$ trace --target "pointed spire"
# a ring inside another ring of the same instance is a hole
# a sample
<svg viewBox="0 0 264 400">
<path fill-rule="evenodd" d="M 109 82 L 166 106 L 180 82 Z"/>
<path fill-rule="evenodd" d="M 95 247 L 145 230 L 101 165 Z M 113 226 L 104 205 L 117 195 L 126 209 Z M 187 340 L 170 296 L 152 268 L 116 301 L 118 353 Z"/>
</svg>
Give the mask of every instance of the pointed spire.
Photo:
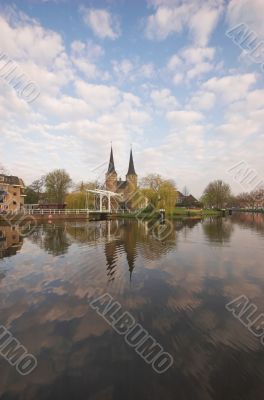
<svg viewBox="0 0 264 400">
<path fill-rule="evenodd" d="M 113 153 L 112 146 L 111 144 L 111 148 L 110 157 L 109 164 L 107 173 L 110 174 L 112 173 L 116 173 L 114 163 Z"/>
<path fill-rule="evenodd" d="M 128 170 L 127 175 L 136 175 L 136 173 L 135 171 L 133 159 L 132 148 L 130 152 L 130 157 Z"/>
</svg>

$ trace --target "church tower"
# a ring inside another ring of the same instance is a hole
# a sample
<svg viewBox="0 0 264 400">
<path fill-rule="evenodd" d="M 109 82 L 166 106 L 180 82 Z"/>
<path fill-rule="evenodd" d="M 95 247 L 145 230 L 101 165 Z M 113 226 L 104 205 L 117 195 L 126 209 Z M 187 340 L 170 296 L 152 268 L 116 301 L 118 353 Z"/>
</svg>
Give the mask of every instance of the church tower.
<svg viewBox="0 0 264 400">
<path fill-rule="evenodd" d="M 111 192 L 116 192 L 117 188 L 117 174 L 115 170 L 113 154 L 112 145 L 111 147 L 110 158 L 109 163 L 108 170 L 105 177 L 106 186 L 106 190 L 113 191 Z"/>
<path fill-rule="evenodd" d="M 137 189 L 137 175 L 135 171 L 133 157 L 132 150 L 131 148 L 130 155 L 128 171 L 126 175 L 126 180 L 130 190 L 129 190 L 130 192 Z"/>
</svg>

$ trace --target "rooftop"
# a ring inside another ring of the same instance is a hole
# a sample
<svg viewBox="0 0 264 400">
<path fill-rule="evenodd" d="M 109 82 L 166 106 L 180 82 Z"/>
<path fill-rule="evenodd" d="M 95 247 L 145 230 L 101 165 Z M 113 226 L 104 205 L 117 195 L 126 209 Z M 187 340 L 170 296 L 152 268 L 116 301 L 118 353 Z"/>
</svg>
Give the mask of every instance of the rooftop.
<svg viewBox="0 0 264 400">
<path fill-rule="evenodd" d="M 0 174 L 0 184 L 3 183 L 5 183 L 11 185 L 18 185 L 24 187 L 25 187 L 23 180 L 15 176 Z"/>
</svg>

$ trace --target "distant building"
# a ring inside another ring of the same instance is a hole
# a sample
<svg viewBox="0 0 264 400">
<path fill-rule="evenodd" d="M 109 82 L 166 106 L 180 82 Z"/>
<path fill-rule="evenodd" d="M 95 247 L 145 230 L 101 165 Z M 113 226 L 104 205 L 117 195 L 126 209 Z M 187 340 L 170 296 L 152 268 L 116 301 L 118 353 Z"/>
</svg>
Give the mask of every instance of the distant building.
<svg viewBox="0 0 264 400">
<path fill-rule="evenodd" d="M 187 195 L 182 194 L 180 191 L 177 191 L 178 195 L 177 199 L 176 206 L 188 207 L 192 207 L 199 206 L 200 204 L 198 200 L 192 195 L 191 194 Z"/>
<path fill-rule="evenodd" d="M 17 251 L 21 249 L 23 242 L 22 238 L 20 235 L 19 231 L 13 226 L 0 226 L 0 259 L 6 257 L 13 255 L 15 255 Z"/>
<path fill-rule="evenodd" d="M 19 211 L 24 205 L 24 199 L 26 195 L 24 194 L 25 186 L 23 180 L 15 176 L 11 176 L 0 174 L 0 212 L 7 211 L 5 212 L 12 211 Z"/>
<path fill-rule="evenodd" d="M 127 209 L 132 209 L 133 207 L 130 200 L 128 200 L 132 193 L 136 192 L 137 186 L 137 175 L 135 171 L 132 150 L 130 152 L 128 171 L 126 175 L 126 180 L 122 180 L 117 178 L 117 173 L 115 169 L 113 153 L 113 150 L 111 146 L 109 164 L 108 169 L 105 176 L 105 184 L 106 190 L 116 193 L 122 194 L 122 199 L 118 200 L 118 204 L 119 208 Z"/>
</svg>

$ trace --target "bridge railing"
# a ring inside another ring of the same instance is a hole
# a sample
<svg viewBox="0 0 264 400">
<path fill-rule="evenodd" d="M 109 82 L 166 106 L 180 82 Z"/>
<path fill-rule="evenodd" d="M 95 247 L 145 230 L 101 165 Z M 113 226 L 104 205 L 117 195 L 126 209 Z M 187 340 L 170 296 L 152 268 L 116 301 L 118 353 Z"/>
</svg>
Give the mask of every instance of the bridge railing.
<svg viewBox="0 0 264 400">
<path fill-rule="evenodd" d="M 22 213 L 26 215 L 67 215 L 71 214 L 77 215 L 81 214 L 86 215 L 90 213 L 91 211 L 87 209 L 25 209 L 21 211 L 23 212 Z"/>
<path fill-rule="evenodd" d="M 128 210 L 118 209 L 114 209 L 109 212 L 107 209 L 103 209 L 102 211 L 94 209 L 50 209 L 28 208 L 23 208 L 25 209 L 15 210 L 9 210 L 2 215 L 5 216 L 9 216 L 22 215 L 20 214 L 27 215 L 70 215 L 68 214 L 75 215 L 87 215 L 91 213 L 107 213 L 107 214 L 111 213 L 116 214 L 116 213 L 120 214 L 129 212 Z"/>
</svg>

